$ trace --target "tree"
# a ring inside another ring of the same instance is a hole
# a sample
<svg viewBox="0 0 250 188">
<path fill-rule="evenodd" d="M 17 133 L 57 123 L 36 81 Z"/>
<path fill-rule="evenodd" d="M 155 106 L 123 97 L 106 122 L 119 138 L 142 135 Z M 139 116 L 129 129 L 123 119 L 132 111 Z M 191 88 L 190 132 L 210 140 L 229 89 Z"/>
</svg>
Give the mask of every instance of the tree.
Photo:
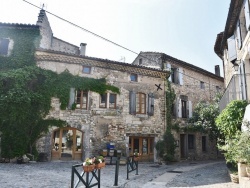
<svg viewBox="0 0 250 188">
<path fill-rule="evenodd" d="M 190 123 L 192 127 L 195 127 L 201 131 L 208 132 L 209 136 L 211 140 L 217 139 L 219 136 L 219 132 L 215 122 L 216 119 L 219 114 L 219 111 L 218 100 L 220 96 L 217 96 L 212 103 L 204 102 L 199 102 L 196 106 L 193 112 L 193 117 L 189 119 L 189 125 Z"/>
</svg>

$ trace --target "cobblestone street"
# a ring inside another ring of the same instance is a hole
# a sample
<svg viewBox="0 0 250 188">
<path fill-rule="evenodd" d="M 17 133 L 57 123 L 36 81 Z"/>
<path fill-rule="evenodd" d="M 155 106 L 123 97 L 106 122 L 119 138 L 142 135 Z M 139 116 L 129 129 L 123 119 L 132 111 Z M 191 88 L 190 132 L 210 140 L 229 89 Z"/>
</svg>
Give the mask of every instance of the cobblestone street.
<svg viewBox="0 0 250 188">
<path fill-rule="evenodd" d="M 224 161 L 197 161 L 193 162 L 182 162 L 169 165 L 160 165 L 153 163 L 139 163 L 139 175 L 135 175 L 135 170 L 129 174 L 129 179 L 127 181 L 126 166 L 120 166 L 119 170 L 118 187 L 131 188 L 137 188 L 144 187 L 142 188 L 178 187 L 202 187 L 206 188 L 210 187 L 215 188 L 239 188 L 238 184 L 231 183 Z M 79 162 L 63 162 L 59 161 L 57 162 L 31 163 L 26 164 L 4 163 L 0 163 L 0 187 L 4 188 L 70 188 L 71 172 L 72 165 L 81 163 Z M 113 187 L 115 178 L 115 165 L 106 165 L 106 167 L 101 170 L 101 188 Z M 84 187 L 81 183 L 78 187 Z"/>
</svg>

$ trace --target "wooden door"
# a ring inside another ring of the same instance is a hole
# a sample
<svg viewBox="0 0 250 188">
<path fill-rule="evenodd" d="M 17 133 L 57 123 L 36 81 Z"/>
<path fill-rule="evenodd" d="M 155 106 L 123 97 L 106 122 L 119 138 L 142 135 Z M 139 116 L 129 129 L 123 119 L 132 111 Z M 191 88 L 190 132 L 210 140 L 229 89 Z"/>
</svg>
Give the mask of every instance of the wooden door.
<svg viewBox="0 0 250 188">
<path fill-rule="evenodd" d="M 130 137 L 129 139 L 129 143 L 130 155 L 133 155 L 133 153 L 138 152 L 139 152 L 141 156 L 140 157 L 140 161 L 151 162 L 153 162 L 154 158 L 154 137 Z"/>
<path fill-rule="evenodd" d="M 62 129 L 58 129 L 53 132 L 52 141 L 52 160 L 73 160 L 71 159 L 77 160 L 81 160 L 82 156 L 82 148 L 83 142 L 82 144 L 83 136 L 83 132 L 73 128 L 60 128 Z"/>
</svg>

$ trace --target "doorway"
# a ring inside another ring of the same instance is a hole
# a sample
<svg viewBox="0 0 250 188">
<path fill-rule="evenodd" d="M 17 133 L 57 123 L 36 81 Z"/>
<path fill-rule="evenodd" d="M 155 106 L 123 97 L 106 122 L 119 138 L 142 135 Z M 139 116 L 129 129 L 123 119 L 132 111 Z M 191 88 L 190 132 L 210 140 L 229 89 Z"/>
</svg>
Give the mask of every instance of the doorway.
<svg viewBox="0 0 250 188">
<path fill-rule="evenodd" d="M 82 159 L 82 155 L 83 137 L 83 132 L 74 128 L 70 128 L 66 127 L 67 128 L 61 128 L 53 131 L 52 138 L 52 160 L 80 160 Z"/>
<path fill-rule="evenodd" d="M 180 134 L 180 155 L 181 159 L 185 159 L 187 157 L 186 154 L 187 153 L 186 150 L 186 135 L 184 134 Z"/>
<path fill-rule="evenodd" d="M 133 155 L 133 153 L 138 152 L 140 153 L 141 157 L 140 156 L 140 161 L 149 162 L 153 162 L 154 160 L 154 137 L 140 137 L 132 136 L 134 137 L 129 137 L 129 149 L 130 155 Z"/>
</svg>

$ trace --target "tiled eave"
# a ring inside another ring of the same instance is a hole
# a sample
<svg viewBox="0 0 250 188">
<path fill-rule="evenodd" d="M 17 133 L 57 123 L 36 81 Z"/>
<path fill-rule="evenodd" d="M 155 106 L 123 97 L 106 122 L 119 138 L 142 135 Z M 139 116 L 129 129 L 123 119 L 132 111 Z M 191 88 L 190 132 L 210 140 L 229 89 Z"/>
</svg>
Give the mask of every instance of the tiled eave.
<svg viewBox="0 0 250 188">
<path fill-rule="evenodd" d="M 130 64 L 113 61 L 102 59 L 90 57 L 82 56 L 78 56 L 69 54 L 65 54 L 65 53 L 39 49 L 36 51 L 35 58 L 36 56 L 36 61 L 49 61 L 62 63 L 73 64 L 78 64 L 90 66 L 94 67 L 98 67 L 108 69 L 116 70 L 124 72 L 134 73 L 136 74 L 154 77 L 161 78 L 167 78 L 171 72 L 167 71 L 163 71 L 151 68 L 148 68 Z"/>
<path fill-rule="evenodd" d="M 31 29 L 29 28 L 35 29 L 39 29 L 39 26 L 37 25 L 30 24 L 26 24 L 12 23 L 6 23 L 0 22 L 0 27 L 4 27 L 19 28 L 26 28 Z"/>
</svg>

